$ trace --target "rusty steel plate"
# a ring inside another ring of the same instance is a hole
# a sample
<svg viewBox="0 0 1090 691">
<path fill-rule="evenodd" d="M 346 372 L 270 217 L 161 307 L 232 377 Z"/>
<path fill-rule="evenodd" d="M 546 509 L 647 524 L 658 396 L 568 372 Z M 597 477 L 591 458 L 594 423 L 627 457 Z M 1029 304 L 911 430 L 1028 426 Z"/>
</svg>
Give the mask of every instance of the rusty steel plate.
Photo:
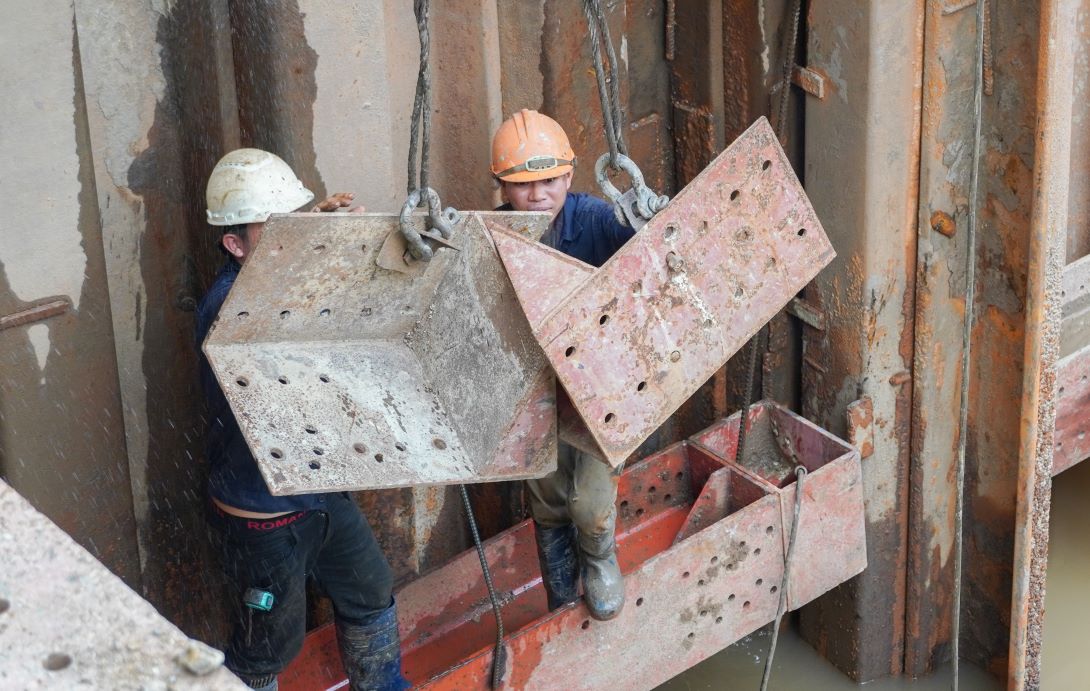
<svg viewBox="0 0 1090 691">
<path fill-rule="evenodd" d="M 547 247 L 499 227 L 489 227 L 536 338 L 605 457 L 614 466 L 622 462 L 834 257 L 834 252 L 767 120 L 759 119 L 601 268 L 596 270 Z"/>
<path fill-rule="evenodd" d="M 223 655 L 194 642 L 29 503 L 4 482 L 0 481 L 0 614 L 0 688 L 7 689 L 202 689 L 245 690 L 247 686 L 220 665 Z M 186 661 L 203 674 L 199 676 L 182 665 Z M 196 655 L 186 655 L 186 650 L 203 651 Z"/>
<path fill-rule="evenodd" d="M 471 213 L 454 231 L 455 248 L 440 247 L 432 260 L 402 273 L 377 266 L 378 255 L 389 234 L 398 232 L 398 216 L 380 214 L 292 214 L 270 218 L 254 253 L 246 262 L 203 347 L 273 495 L 403 486 L 518 479 L 543 476 L 555 468 L 555 379 L 516 302 L 514 292 L 483 223 L 484 219 L 534 239 L 548 224 L 548 215 L 521 213 Z M 413 219 L 423 231 L 422 214 Z"/>
</svg>

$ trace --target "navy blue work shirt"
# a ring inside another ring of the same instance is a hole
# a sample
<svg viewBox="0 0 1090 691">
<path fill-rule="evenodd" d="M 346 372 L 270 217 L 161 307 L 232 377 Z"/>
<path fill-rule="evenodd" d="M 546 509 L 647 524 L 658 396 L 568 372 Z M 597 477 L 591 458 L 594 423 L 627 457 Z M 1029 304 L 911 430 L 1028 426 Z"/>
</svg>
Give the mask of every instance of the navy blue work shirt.
<svg viewBox="0 0 1090 691">
<path fill-rule="evenodd" d="M 270 494 L 230 407 L 201 348 L 208 333 L 240 270 L 238 262 L 231 258 L 220 271 L 210 289 L 199 303 L 196 314 L 196 338 L 200 362 L 200 376 L 209 414 L 206 451 L 210 466 L 209 490 L 212 497 L 231 507 L 261 513 L 276 513 L 323 508 L 326 494 L 315 494 L 284 496 L 274 496 Z"/>
<path fill-rule="evenodd" d="M 560 213 L 540 241 L 568 255 L 596 267 L 600 267 L 635 234 L 631 228 L 617 221 L 612 206 L 603 200 L 588 194 L 569 192 Z M 509 203 L 496 210 L 506 211 L 513 210 Z"/>
</svg>

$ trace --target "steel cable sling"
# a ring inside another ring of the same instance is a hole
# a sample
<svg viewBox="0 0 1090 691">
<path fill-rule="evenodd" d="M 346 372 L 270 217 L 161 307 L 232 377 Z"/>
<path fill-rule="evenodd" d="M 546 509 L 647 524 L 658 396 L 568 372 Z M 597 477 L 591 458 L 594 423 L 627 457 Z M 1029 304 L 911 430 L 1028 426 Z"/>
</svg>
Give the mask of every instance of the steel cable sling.
<svg viewBox="0 0 1090 691">
<path fill-rule="evenodd" d="M 412 211 L 426 201 L 428 209 L 427 228 L 439 232 L 444 239 L 449 239 L 461 216 L 452 208 L 442 209 L 438 193 L 428 186 L 431 118 L 430 36 L 428 27 L 430 0 L 413 0 L 420 43 L 420 61 L 410 129 L 410 141 L 407 169 L 407 199 L 401 211 L 400 229 L 407 242 L 411 256 L 418 260 L 430 260 L 434 253 L 421 234 L 411 224 Z M 500 688 L 505 667 L 504 630 L 501 609 L 467 488 L 463 483 L 459 488 L 468 523 L 481 566 L 496 624 L 496 636 L 490 681 L 493 688 Z"/>
<path fill-rule="evenodd" d="M 612 42 L 606 17 L 599 0 L 582 0 L 587 22 L 589 40 L 602 113 L 603 125 L 609 151 L 597 160 L 595 166 L 596 181 L 603 193 L 613 204 L 617 220 L 637 231 L 668 204 L 669 198 L 657 194 L 646 185 L 642 173 L 636 163 L 627 156 L 627 148 L 624 137 L 624 114 L 620 102 L 619 71 L 617 58 Z M 622 194 L 608 179 L 606 167 L 627 173 L 632 181 L 632 189 Z M 607 75 L 602 55 L 604 51 L 609 67 Z"/>
</svg>

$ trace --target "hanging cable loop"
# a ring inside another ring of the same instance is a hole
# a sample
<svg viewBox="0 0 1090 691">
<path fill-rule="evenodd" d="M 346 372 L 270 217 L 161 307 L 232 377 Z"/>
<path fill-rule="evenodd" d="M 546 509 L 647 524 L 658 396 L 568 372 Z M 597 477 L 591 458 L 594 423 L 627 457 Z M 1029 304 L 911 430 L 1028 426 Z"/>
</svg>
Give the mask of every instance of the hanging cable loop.
<svg viewBox="0 0 1090 691">
<path fill-rule="evenodd" d="M 606 17 L 599 0 L 582 0 L 587 20 L 589 41 L 594 65 L 603 120 L 603 125 L 609 151 L 598 159 L 595 166 L 596 180 L 602 192 L 614 204 L 614 212 L 619 222 L 628 225 L 637 231 L 670 201 L 668 197 L 658 195 L 645 184 L 642 173 L 636 163 L 629 158 L 624 136 L 624 114 L 621 107 L 618 60 L 613 46 Z M 623 194 L 610 182 L 606 174 L 607 165 L 614 170 L 627 172 L 633 183 L 632 188 Z M 609 68 L 607 74 L 603 58 L 604 51 Z"/>
<path fill-rule="evenodd" d="M 776 616 L 774 620 L 770 648 L 765 663 L 760 690 L 767 691 L 776 649 L 780 624 L 787 607 L 788 592 L 798 531 L 803 499 L 803 483 L 807 473 L 806 467 L 798 464 L 795 468 L 796 477 L 794 509 L 792 520 L 791 534 L 786 555 L 783 575 L 779 591 L 779 598 Z"/>
<path fill-rule="evenodd" d="M 408 246 L 411 256 L 417 260 L 430 260 L 435 253 L 410 222 L 412 211 L 425 201 L 428 205 L 427 229 L 437 231 L 445 240 L 450 238 L 454 227 L 460 220 L 460 215 L 452 208 L 442 209 L 438 193 L 428 186 L 430 145 L 431 113 L 430 34 L 428 26 L 431 0 L 414 0 L 414 12 L 416 17 L 420 44 L 420 63 L 410 127 L 410 137 L 407 167 L 407 198 L 401 212 L 399 226 Z"/>
</svg>

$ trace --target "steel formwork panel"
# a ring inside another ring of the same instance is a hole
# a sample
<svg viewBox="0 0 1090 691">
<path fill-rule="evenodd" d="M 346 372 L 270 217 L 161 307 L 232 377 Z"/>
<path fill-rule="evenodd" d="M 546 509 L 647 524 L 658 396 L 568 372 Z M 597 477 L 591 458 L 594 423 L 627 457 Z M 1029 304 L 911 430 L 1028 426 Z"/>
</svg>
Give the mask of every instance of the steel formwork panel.
<svg viewBox="0 0 1090 691">
<path fill-rule="evenodd" d="M 594 622 L 581 601 L 548 613 L 538 568 L 532 521 L 526 521 L 484 544 L 503 609 L 508 657 L 505 688 L 641 689 L 654 687 L 772 620 L 777 609 L 790 516 L 782 509 L 793 500 L 793 484 L 783 489 L 697 443 L 682 442 L 629 467 L 621 477 L 618 495 L 618 555 L 625 578 L 627 605 L 616 621 Z M 416 687 L 438 689 L 488 689 L 495 629 L 476 553 L 470 550 L 434 572 L 404 587 L 398 594 L 405 674 Z M 798 560 L 789 605 L 792 609 L 815 595 L 811 586 L 830 587 L 857 574 L 866 565 L 863 534 L 852 529 L 834 535 L 845 524 L 862 526 L 862 488 L 857 451 L 771 403 L 756 407 L 749 418 L 758 438 L 773 415 L 796 426 L 791 431 L 801 450 L 819 454 L 803 461 L 812 470 L 805 493 Z M 311 633 L 299 658 L 279 680 L 284 691 L 336 687 L 343 679 L 332 626 Z M 735 420 L 712 428 L 704 441 L 729 447 L 740 413 Z M 847 488 L 827 496 L 828 488 Z M 829 517 L 848 518 L 829 524 Z"/>
<path fill-rule="evenodd" d="M 527 325 L 483 224 L 486 219 L 536 239 L 548 224 L 547 214 L 470 213 L 454 232 L 453 248 L 439 249 L 432 260 L 392 272 L 376 264 L 387 237 L 398 232 L 398 216 L 375 214 L 292 214 L 270 218 L 258 246 L 241 271 L 203 347 L 271 491 L 275 495 L 526 478 L 545 475 L 555 467 L 555 380 Z M 413 219 L 422 231 L 423 215 Z"/>
<path fill-rule="evenodd" d="M 222 656 L 193 642 L 193 650 L 202 652 L 190 658 L 206 673 L 202 677 L 190 672 L 178 660 L 191 645 L 190 639 L 176 627 L 9 486 L 0 481 L 0 545 L 4 546 L 0 567 L 0 687 L 7 689 L 55 688 L 146 689 L 244 689 L 248 687 L 222 666 Z"/>
<path fill-rule="evenodd" d="M 597 271 L 527 238 L 494 227 L 490 230 L 535 335 L 605 459 L 615 466 L 623 461 L 826 265 L 836 255 L 787 159 L 766 120 L 759 119 Z"/>
</svg>

